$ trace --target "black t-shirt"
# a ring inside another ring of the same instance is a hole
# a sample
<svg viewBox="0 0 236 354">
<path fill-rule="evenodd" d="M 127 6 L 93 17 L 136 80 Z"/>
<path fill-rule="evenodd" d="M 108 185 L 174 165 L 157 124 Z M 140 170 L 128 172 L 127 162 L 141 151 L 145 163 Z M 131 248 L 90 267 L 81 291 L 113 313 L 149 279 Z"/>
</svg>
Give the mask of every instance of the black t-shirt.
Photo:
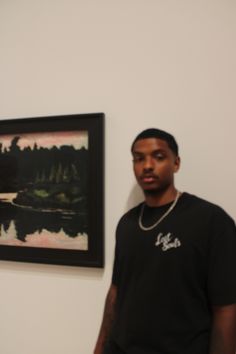
<svg viewBox="0 0 236 354">
<path fill-rule="evenodd" d="M 219 207 L 187 193 L 183 193 L 174 209 L 158 226 L 151 230 L 145 232 L 139 227 L 138 220 L 140 214 L 141 204 L 131 210 L 122 217 L 117 227 L 115 256 L 112 283 L 117 286 L 117 314 L 112 333 L 112 339 L 128 354 L 208 354 L 212 315 L 211 309 L 213 305 L 224 305 L 236 303 L 236 231 L 235 222 Z M 168 209 L 169 205 L 156 208 L 145 207 L 143 218 L 145 226 L 151 225 Z"/>
</svg>

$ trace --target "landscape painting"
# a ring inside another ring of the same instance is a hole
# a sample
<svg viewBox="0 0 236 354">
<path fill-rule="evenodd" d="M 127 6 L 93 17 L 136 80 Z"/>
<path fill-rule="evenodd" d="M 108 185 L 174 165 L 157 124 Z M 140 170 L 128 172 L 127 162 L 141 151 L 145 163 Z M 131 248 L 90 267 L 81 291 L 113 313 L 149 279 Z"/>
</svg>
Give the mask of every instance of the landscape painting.
<svg viewBox="0 0 236 354">
<path fill-rule="evenodd" d="M 75 132 L 58 132 L 11 135 L 0 136 L 0 167 L 3 172 L 0 177 L 0 204 L 1 208 L 0 219 L 1 224 L 0 235 L 0 244 L 27 246 L 62 248 L 88 250 L 87 219 L 87 185 L 88 163 L 88 132 Z M 29 218 L 34 222 L 28 223 Z"/>
<path fill-rule="evenodd" d="M 95 170 L 91 166 L 91 160 L 97 157 L 90 153 L 90 144 L 93 151 L 95 147 L 92 138 L 93 129 L 85 129 L 86 123 L 83 129 L 75 129 L 75 124 L 72 125 L 73 129 L 57 130 L 53 130 L 51 123 L 49 130 L 40 131 L 36 123 L 37 130 L 28 132 L 22 129 L 17 132 L 0 135 L 0 248 L 3 247 L 1 254 L 9 254 L 11 248 L 17 250 L 16 254 L 20 255 L 19 249 L 30 249 L 33 253 L 26 261 L 35 261 L 30 257 L 34 254 L 33 248 L 37 249 L 37 253 L 44 249 L 52 252 L 48 263 L 61 263 L 57 258 L 62 254 L 62 262 L 70 264 L 69 260 L 65 262 L 65 251 L 77 251 L 78 260 L 76 262 L 76 252 L 72 253 L 75 264 L 86 264 L 86 256 L 80 256 L 87 253 L 88 261 L 92 254 L 96 255 L 96 244 L 101 250 L 98 240 L 94 240 L 94 228 L 89 225 L 92 220 L 93 211 L 90 190 L 91 180 L 91 173 Z M 94 201 L 98 207 L 95 190 Z M 98 181 L 94 181 L 94 185 L 99 186 Z M 100 208 L 102 208 L 102 198 L 100 198 Z M 51 259 L 55 253 L 56 259 Z M 42 259 L 43 263 L 48 259 Z"/>
</svg>

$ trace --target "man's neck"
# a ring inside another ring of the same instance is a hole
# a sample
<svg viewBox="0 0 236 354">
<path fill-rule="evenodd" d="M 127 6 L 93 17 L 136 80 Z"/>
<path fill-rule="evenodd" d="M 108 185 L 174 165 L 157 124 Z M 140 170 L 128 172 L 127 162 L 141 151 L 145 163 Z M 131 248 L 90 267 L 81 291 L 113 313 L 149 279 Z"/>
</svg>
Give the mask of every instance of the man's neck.
<svg viewBox="0 0 236 354">
<path fill-rule="evenodd" d="M 176 198 L 177 192 L 176 188 L 173 185 L 172 187 L 167 189 L 168 190 L 160 191 L 155 192 L 157 193 L 148 192 L 144 192 L 145 197 L 145 201 L 148 206 L 152 207 L 156 207 L 164 205 L 170 203 Z"/>
</svg>

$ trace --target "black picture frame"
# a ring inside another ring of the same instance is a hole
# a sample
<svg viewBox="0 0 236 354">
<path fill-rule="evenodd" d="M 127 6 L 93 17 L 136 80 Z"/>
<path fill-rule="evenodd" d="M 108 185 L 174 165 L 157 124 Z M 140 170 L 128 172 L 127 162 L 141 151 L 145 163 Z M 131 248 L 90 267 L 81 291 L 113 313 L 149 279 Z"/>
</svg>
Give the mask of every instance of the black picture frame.
<svg viewBox="0 0 236 354">
<path fill-rule="evenodd" d="M 104 266 L 104 113 L 90 113 L 68 115 L 0 120 L 0 259 L 3 260 L 100 268 Z M 59 247 L 49 243 L 55 239 L 58 243 L 60 231 L 63 231 L 62 241 Z M 85 141 L 89 144 L 78 147 L 77 142 Z M 51 145 L 47 145 L 48 137 Z M 69 144 L 72 139 L 74 144 Z M 59 143 L 60 139 L 66 139 Z M 9 200 L 9 196 L 14 199 Z M 46 237 L 46 241 L 42 238 Z"/>
</svg>

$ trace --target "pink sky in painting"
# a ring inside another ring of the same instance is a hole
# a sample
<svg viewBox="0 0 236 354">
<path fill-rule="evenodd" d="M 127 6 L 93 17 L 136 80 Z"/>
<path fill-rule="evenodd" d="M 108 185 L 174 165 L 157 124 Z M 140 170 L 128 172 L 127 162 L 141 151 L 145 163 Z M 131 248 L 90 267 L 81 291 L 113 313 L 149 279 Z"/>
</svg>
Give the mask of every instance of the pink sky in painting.
<svg viewBox="0 0 236 354">
<path fill-rule="evenodd" d="M 17 144 L 22 151 L 25 147 L 29 147 L 33 148 L 35 143 L 37 143 L 37 146 L 40 147 L 50 148 L 54 146 L 59 147 L 62 145 L 74 146 L 75 149 L 79 149 L 82 147 L 88 148 L 88 131 L 67 131 L 63 132 L 50 132 L 22 134 L 6 135 L 0 135 L 0 142 L 2 145 L 2 149 L 10 147 L 12 139 L 16 136 L 19 136 L 20 138 Z"/>
</svg>

